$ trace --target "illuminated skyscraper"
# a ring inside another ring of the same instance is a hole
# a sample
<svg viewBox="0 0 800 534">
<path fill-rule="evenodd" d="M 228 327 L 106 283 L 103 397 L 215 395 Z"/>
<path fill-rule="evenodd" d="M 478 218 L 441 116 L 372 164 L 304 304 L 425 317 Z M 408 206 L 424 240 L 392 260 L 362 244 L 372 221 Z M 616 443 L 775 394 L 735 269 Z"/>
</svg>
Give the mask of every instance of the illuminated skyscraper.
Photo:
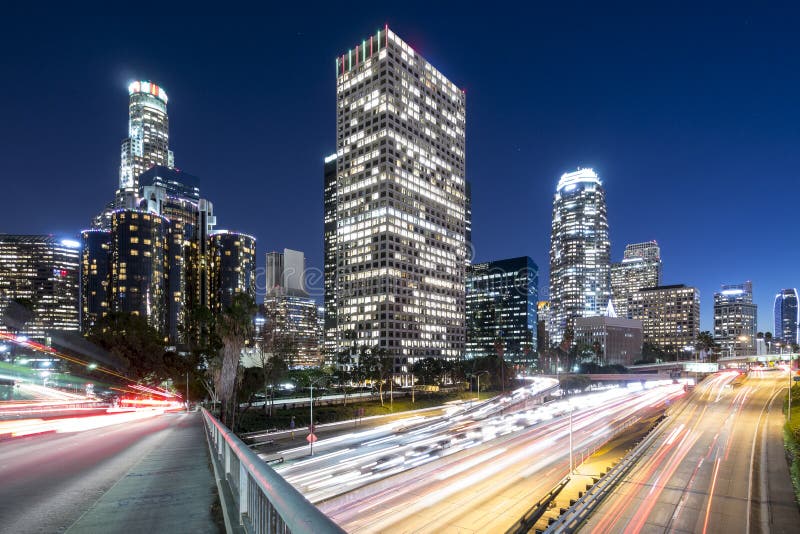
<svg viewBox="0 0 800 534">
<path fill-rule="evenodd" d="M 81 235 L 82 239 L 81 258 L 81 331 L 86 334 L 95 323 L 110 312 L 110 301 L 109 297 L 110 289 L 111 244 L 111 232 L 104 230 L 84 230 Z"/>
<path fill-rule="evenodd" d="M 130 97 L 128 137 L 123 141 L 121 149 L 121 161 L 119 177 L 119 189 L 138 192 L 140 174 L 155 165 L 165 166 L 170 168 L 174 167 L 174 156 L 169 147 L 169 124 L 167 112 L 168 97 L 165 91 L 156 84 L 146 81 L 133 81 L 128 88 Z"/>
<path fill-rule="evenodd" d="M 757 305 L 753 302 L 752 283 L 748 281 L 741 284 L 729 285 L 723 285 L 720 292 L 714 293 L 714 339 L 720 344 L 723 355 L 752 355 L 756 353 L 757 319 Z"/>
<path fill-rule="evenodd" d="M 128 137 L 122 141 L 118 188 L 114 199 L 93 221 L 93 228 L 110 229 L 112 211 L 120 209 L 137 209 L 140 192 L 139 187 L 139 178 L 142 173 L 154 166 L 161 166 L 170 168 L 174 167 L 174 156 L 169 147 L 169 124 L 167 112 L 167 94 L 161 87 L 148 81 L 134 81 L 128 86 L 129 98 L 129 112 Z"/>
<path fill-rule="evenodd" d="M 284 248 L 284 252 L 269 252 L 266 256 L 266 289 L 268 295 L 289 295 L 303 297 L 308 297 L 305 284 L 306 264 L 304 252 Z"/>
<path fill-rule="evenodd" d="M 166 338 L 168 334 L 168 306 L 167 302 L 168 288 L 169 259 L 168 254 L 169 220 L 156 214 L 137 210 L 119 210 L 112 213 L 110 285 L 111 289 L 110 302 L 112 311 L 130 313 L 145 317 L 149 325 L 155 329 Z"/>
<path fill-rule="evenodd" d="M 614 307 L 618 316 L 624 318 L 628 318 L 627 307 L 627 298 L 641 288 L 660 286 L 662 266 L 659 245 L 654 241 L 626 245 L 622 262 L 611 264 L 611 284 Z"/>
<path fill-rule="evenodd" d="M 49 332 L 78 332 L 80 327 L 79 282 L 79 255 L 80 243 L 70 239 L 61 239 L 48 235 L 22 235 L 0 234 L 0 332 L 12 332 L 45 342 Z"/>
<path fill-rule="evenodd" d="M 224 230 L 220 230 L 212 233 L 210 237 L 211 244 L 212 284 L 212 311 L 219 313 L 230 307 L 236 294 L 248 294 L 255 300 L 256 239 L 246 234 Z"/>
<path fill-rule="evenodd" d="M 384 28 L 336 59 L 337 120 L 336 259 L 335 287 L 337 331 L 337 352 L 363 346 L 378 346 L 395 357 L 396 371 L 419 357 L 460 358 L 465 348 L 465 284 L 467 213 L 465 174 L 465 94 L 388 28 Z"/>
<path fill-rule="evenodd" d="M 600 177 L 591 169 L 580 169 L 562 175 L 558 183 L 553 205 L 550 262 L 551 343 L 560 343 L 566 331 L 574 331 L 574 318 L 579 317 L 590 317 L 604 314 L 610 297 L 610 247 L 605 194 Z"/>
<path fill-rule="evenodd" d="M 700 297 L 698 289 L 681 284 L 644 288 L 631 295 L 628 300 L 628 311 L 630 318 L 641 321 L 643 325 L 644 341 L 653 344 L 677 359 L 685 359 L 691 356 L 694 344 L 699 333 L 700 317 Z"/>
<path fill-rule="evenodd" d="M 784 289 L 776 295 L 774 306 L 774 337 L 785 343 L 793 344 L 799 342 L 798 337 L 798 324 L 800 321 L 800 307 L 798 304 L 798 293 L 796 288 Z"/>
</svg>

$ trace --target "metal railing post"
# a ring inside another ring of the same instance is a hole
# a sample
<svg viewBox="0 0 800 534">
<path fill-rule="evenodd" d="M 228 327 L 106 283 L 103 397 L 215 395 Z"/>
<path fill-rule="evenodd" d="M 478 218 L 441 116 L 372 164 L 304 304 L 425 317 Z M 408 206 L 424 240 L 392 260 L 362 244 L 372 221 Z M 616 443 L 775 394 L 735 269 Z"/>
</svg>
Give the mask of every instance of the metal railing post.
<svg viewBox="0 0 800 534">
<path fill-rule="evenodd" d="M 249 489 L 248 485 L 249 477 L 246 467 L 243 462 L 239 462 L 239 507 L 240 523 L 243 524 L 243 516 L 247 515 L 249 510 L 249 497 L 248 495 Z"/>
</svg>

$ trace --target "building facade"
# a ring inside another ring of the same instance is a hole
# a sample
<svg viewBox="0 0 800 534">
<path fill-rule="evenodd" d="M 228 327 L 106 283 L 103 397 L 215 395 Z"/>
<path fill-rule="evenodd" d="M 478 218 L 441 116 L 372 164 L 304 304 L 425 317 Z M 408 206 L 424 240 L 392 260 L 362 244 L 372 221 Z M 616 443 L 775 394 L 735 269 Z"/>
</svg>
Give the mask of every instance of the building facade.
<svg viewBox="0 0 800 534">
<path fill-rule="evenodd" d="M 323 363 L 323 352 L 319 342 L 320 336 L 318 308 L 316 302 L 311 298 L 293 295 L 280 295 L 272 294 L 265 297 L 263 308 L 263 313 L 265 320 L 264 329 L 274 329 L 282 338 L 291 340 L 292 349 L 288 365 L 293 368 L 318 366 Z"/>
<path fill-rule="evenodd" d="M 337 343 L 336 338 L 337 329 L 336 296 L 337 246 L 336 236 L 337 232 L 336 224 L 337 208 L 337 158 L 335 153 L 324 158 L 324 170 L 323 174 L 324 196 L 323 200 L 324 220 L 323 236 L 324 242 L 324 257 L 323 261 L 324 281 L 324 315 L 323 320 L 324 352 L 327 361 L 332 364 L 335 360 Z"/>
<path fill-rule="evenodd" d="M 148 212 L 136 210 L 117 210 L 112 215 L 111 245 L 110 292 L 111 310 L 115 312 L 131 313 L 146 318 L 148 324 L 166 338 L 168 334 L 168 284 L 169 262 L 168 252 L 169 220 L 165 218 Z"/>
<path fill-rule="evenodd" d="M 256 239 L 246 234 L 224 230 L 220 230 L 212 233 L 210 237 L 212 284 L 212 312 L 220 313 L 231 306 L 234 296 L 238 294 L 248 294 L 255 303 L 256 293 Z"/>
<path fill-rule="evenodd" d="M 752 284 L 749 280 L 741 284 L 722 285 L 721 291 L 714 294 L 714 339 L 720 346 L 723 355 L 756 355 L 757 321 L 757 306 L 753 301 Z"/>
<path fill-rule="evenodd" d="M 574 320 L 578 317 L 589 317 L 603 314 L 611 297 L 610 278 L 610 247 L 605 192 L 599 176 L 591 169 L 580 169 L 562 175 L 558 183 L 553 205 L 550 258 L 550 291 L 551 343 L 561 343 L 566 332 L 574 330 Z"/>
<path fill-rule="evenodd" d="M 774 338 L 788 344 L 798 344 L 798 323 L 800 323 L 800 306 L 798 303 L 798 293 L 796 288 L 782 289 L 775 297 L 774 308 Z"/>
<path fill-rule="evenodd" d="M 465 285 L 467 209 L 465 174 L 465 94 L 388 28 L 382 29 L 336 59 L 337 122 L 336 235 L 336 267 L 334 292 L 336 303 L 336 351 L 352 351 L 361 346 L 378 346 L 395 357 L 396 370 L 419 358 L 461 358 L 465 347 Z"/>
<path fill-rule="evenodd" d="M 536 359 L 537 335 L 538 268 L 530 257 L 520 257 L 471 265 L 467 270 L 466 293 L 466 346 L 465 357 L 469 359 L 502 354 L 506 362 L 526 366 L 532 365 Z"/>
<path fill-rule="evenodd" d="M 622 261 L 611 265 L 611 285 L 614 307 L 618 316 L 624 318 L 628 317 L 627 306 L 628 297 L 640 289 L 661 286 L 662 264 L 659 247 L 656 241 L 643 242 L 645 243 L 628 244 L 625 249 Z"/>
<path fill-rule="evenodd" d="M 575 342 L 579 345 L 590 347 L 598 346 L 600 350 L 597 363 L 601 365 L 618 365 L 629 366 L 641 359 L 643 343 L 643 323 L 639 320 L 606 316 L 578 317 L 575 322 Z"/>
<path fill-rule="evenodd" d="M 26 235 L 0 234 L 0 331 L 23 335 L 41 342 L 46 342 L 50 332 L 78 332 L 80 328 L 79 281 L 80 259 L 80 243 L 70 239 L 62 239 L 49 235 Z"/>
<path fill-rule="evenodd" d="M 693 352 L 694 343 L 699 333 L 700 321 L 700 297 L 698 289 L 681 284 L 644 288 L 631 295 L 628 300 L 628 313 L 631 318 L 642 322 L 644 341 L 652 344 L 679 360 L 689 358 Z"/>
<path fill-rule="evenodd" d="M 81 234 L 81 273 L 80 284 L 81 306 L 81 332 L 85 334 L 101 319 L 107 315 L 110 310 L 110 298 L 111 232 L 106 230 L 84 230 Z"/>
<path fill-rule="evenodd" d="M 277 296 L 288 295 L 304 297 L 308 296 L 305 283 L 306 264 L 304 252 L 284 248 L 284 252 L 269 252 L 266 256 L 266 267 L 267 295 Z"/>
</svg>

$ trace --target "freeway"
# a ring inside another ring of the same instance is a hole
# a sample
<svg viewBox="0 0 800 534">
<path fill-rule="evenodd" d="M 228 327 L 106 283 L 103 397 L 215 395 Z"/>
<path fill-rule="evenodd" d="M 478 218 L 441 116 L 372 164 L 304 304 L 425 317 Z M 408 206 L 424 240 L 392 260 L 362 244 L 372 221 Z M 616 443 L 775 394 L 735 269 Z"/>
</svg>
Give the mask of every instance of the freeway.
<svg viewBox="0 0 800 534">
<path fill-rule="evenodd" d="M 666 402 L 684 395 L 682 386 L 669 383 L 643 390 L 638 382 L 629 388 L 613 388 L 565 401 L 558 401 L 542 407 L 526 407 L 517 411 L 502 409 L 488 413 L 482 411 L 487 405 L 477 405 L 473 411 L 453 413 L 448 417 L 432 421 L 406 422 L 389 433 L 365 435 L 352 434 L 314 458 L 298 459 L 276 467 L 281 474 L 348 532 L 402 532 L 409 531 L 432 532 L 450 528 L 466 532 L 497 532 L 511 526 L 533 503 L 569 471 L 569 410 L 575 410 L 572 419 L 573 443 L 576 456 L 590 452 L 627 424 L 664 408 Z"/>
<path fill-rule="evenodd" d="M 725 532 L 797 532 L 800 516 L 793 494 L 783 451 L 781 402 L 787 381 L 786 372 L 775 370 L 753 370 L 745 381 L 732 371 L 715 374 L 697 387 L 690 398 L 665 421 L 658 437 L 610 498 L 599 507 L 581 530 L 587 532 L 684 532 L 688 533 Z"/>
<path fill-rule="evenodd" d="M 192 415 L 151 412 L 152 416 L 92 430 L 73 431 L 64 427 L 57 433 L 17 439 L 0 443 L 0 532 L 18 533 L 35 532 L 61 532 L 72 524 L 149 452 L 164 445 L 173 434 L 175 428 Z M 72 418 L 66 423 L 75 425 L 74 430 L 85 428 L 80 418 Z"/>
</svg>

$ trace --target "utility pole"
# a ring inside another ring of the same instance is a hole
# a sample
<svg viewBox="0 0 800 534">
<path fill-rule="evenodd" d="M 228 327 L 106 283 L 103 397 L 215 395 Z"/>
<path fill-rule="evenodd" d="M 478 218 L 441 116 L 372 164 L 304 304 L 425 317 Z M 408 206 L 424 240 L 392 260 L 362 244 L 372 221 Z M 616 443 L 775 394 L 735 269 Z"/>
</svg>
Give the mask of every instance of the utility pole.
<svg viewBox="0 0 800 534">
<path fill-rule="evenodd" d="M 571 401 L 569 403 L 569 453 L 570 473 L 570 477 L 574 473 L 573 453 L 573 438 L 572 431 L 573 433 L 572 426 L 572 413 L 573 409 Z"/>
</svg>

